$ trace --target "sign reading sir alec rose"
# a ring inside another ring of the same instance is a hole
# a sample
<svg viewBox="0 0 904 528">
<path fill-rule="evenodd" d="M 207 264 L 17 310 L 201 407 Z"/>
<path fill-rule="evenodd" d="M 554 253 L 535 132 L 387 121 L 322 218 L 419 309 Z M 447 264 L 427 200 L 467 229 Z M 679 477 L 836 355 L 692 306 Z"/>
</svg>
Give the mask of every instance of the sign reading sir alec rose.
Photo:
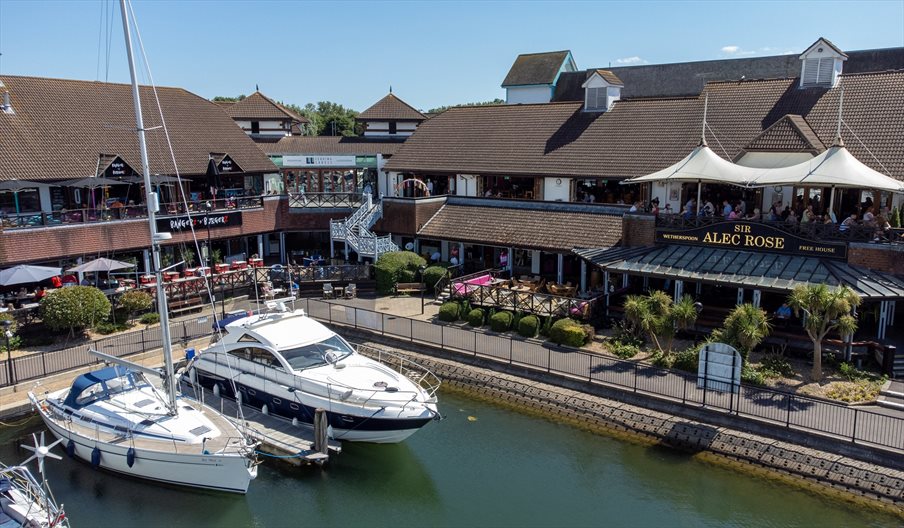
<svg viewBox="0 0 904 528">
<path fill-rule="evenodd" d="M 229 227 L 242 225 L 242 217 L 240 212 L 228 212 L 224 213 L 201 214 L 161 218 L 157 219 L 157 230 L 163 232 L 176 232 L 187 231 L 192 228 L 199 229 Z"/>
<path fill-rule="evenodd" d="M 803 238 L 763 223 L 736 221 L 727 221 L 701 227 L 678 231 L 657 231 L 657 241 L 669 243 L 699 245 L 717 248 L 777 252 L 781 253 L 842 259 L 846 258 L 846 245 L 827 243 Z"/>
</svg>

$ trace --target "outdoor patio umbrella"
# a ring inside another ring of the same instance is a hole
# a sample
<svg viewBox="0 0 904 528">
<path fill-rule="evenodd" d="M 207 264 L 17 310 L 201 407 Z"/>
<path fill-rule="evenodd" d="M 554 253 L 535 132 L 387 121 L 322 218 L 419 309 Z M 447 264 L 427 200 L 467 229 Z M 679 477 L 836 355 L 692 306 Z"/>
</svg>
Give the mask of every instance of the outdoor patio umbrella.
<svg viewBox="0 0 904 528">
<path fill-rule="evenodd" d="M 6 269 L 0 271 L 0 286 L 9 286 L 18 284 L 37 283 L 55 276 L 60 275 L 61 268 L 31 265 L 19 265 Z"/>
<path fill-rule="evenodd" d="M 91 197 L 91 207 L 96 207 L 94 189 L 101 187 L 108 187 L 114 185 L 128 185 L 129 182 L 103 177 L 92 176 L 80 179 L 64 182 L 64 185 L 69 187 L 88 188 L 92 190 Z"/>
<path fill-rule="evenodd" d="M 106 272 L 128 268 L 135 267 L 135 264 L 115 260 L 102 257 L 86 263 L 77 266 L 67 270 L 67 273 L 82 272 Z"/>
<path fill-rule="evenodd" d="M 210 158 L 206 174 L 207 184 L 210 190 L 212 199 L 216 199 L 216 193 L 218 189 L 222 188 L 222 182 L 218 168 L 213 158 Z"/>
<path fill-rule="evenodd" d="M 16 210 L 16 214 L 20 213 L 20 207 L 18 197 L 19 192 L 26 189 L 36 189 L 49 186 L 46 184 L 24 180 L 10 180 L 6 181 L 0 182 L 0 190 L 7 190 L 13 192 Z"/>
</svg>

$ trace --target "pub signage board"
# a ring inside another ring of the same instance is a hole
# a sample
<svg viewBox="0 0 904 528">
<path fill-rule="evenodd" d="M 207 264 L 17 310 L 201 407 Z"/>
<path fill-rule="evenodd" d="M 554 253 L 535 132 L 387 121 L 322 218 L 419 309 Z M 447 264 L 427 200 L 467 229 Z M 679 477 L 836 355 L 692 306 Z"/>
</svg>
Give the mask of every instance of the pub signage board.
<svg viewBox="0 0 904 528">
<path fill-rule="evenodd" d="M 803 238 L 764 223 L 740 221 L 727 221 L 684 230 L 667 231 L 657 230 L 656 236 L 657 242 L 676 244 L 695 245 L 715 248 L 760 251 L 828 258 L 847 259 L 847 245 L 840 243 L 830 243 Z"/>
<path fill-rule="evenodd" d="M 242 216 L 241 212 L 225 212 L 221 213 L 183 215 L 161 218 L 156 219 L 157 230 L 161 232 L 177 232 L 190 231 L 192 226 L 197 230 L 206 230 L 208 226 L 212 229 L 227 227 L 242 226 Z"/>
<path fill-rule="evenodd" d="M 118 156 L 116 156 L 110 163 L 103 172 L 103 176 L 109 178 L 119 178 L 131 176 L 135 171 Z"/>
</svg>

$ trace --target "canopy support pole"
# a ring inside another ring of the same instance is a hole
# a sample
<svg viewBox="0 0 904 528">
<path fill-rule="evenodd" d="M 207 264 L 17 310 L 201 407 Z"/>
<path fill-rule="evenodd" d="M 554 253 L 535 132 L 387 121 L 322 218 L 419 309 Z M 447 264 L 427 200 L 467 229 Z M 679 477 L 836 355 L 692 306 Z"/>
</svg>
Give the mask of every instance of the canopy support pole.
<svg viewBox="0 0 904 528">
<path fill-rule="evenodd" d="M 835 186 L 832 186 L 830 192 L 830 197 L 828 213 L 831 217 L 834 210 Z"/>
<path fill-rule="evenodd" d="M 682 280 L 676 280 L 675 282 L 674 297 L 674 301 L 677 302 L 682 298 L 683 294 L 683 286 L 684 284 Z"/>
<path fill-rule="evenodd" d="M 586 293 L 587 289 L 587 267 L 585 259 L 581 259 L 580 264 L 580 293 Z"/>
<path fill-rule="evenodd" d="M 700 214 L 701 205 L 702 187 L 702 184 L 700 180 L 698 180 L 697 185 L 697 193 L 696 214 L 698 218 Z"/>
<path fill-rule="evenodd" d="M 761 291 L 757 289 L 753 289 L 753 297 L 752 301 L 754 306 L 756 307 L 760 307 L 761 303 Z"/>
</svg>

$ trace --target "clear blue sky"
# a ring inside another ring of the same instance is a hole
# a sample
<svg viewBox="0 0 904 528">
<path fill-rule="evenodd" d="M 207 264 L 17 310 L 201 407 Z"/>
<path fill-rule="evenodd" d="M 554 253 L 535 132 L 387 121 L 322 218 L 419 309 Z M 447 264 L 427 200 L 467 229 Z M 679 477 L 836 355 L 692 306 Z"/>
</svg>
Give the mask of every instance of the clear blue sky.
<svg viewBox="0 0 904 528">
<path fill-rule="evenodd" d="M 360 111 L 386 94 L 391 84 L 395 94 L 419 109 L 504 97 L 501 82 L 518 53 L 571 49 L 579 68 L 799 53 L 822 35 L 846 50 L 904 46 L 904 0 L 872 1 L 670 2 L 433 2 L 162 1 L 135 1 L 134 6 L 157 85 L 181 86 L 202 96 L 250 94 L 258 83 L 263 94 L 298 105 L 327 99 Z M 106 78 L 106 51 L 99 53 L 98 39 L 104 40 L 102 9 L 115 5 L 108 80 L 128 82 L 117 2 L 97 0 L 81 1 L 0 0 L 0 73 L 95 80 Z"/>
</svg>

